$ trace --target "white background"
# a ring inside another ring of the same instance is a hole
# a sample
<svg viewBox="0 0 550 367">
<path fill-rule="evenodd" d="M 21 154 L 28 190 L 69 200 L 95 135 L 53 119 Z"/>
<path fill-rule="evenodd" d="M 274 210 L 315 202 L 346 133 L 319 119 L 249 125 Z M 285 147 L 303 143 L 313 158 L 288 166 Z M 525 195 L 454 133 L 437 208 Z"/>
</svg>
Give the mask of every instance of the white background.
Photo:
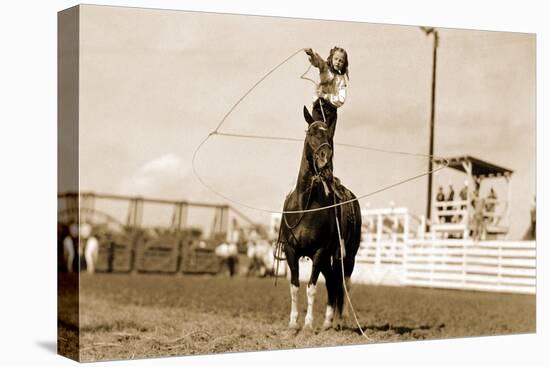
<svg viewBox="0 0 550 367">
<path fill-rule="evenodd" d="M 0 361 L 2 365 L 56 366 L 73 365 L 74 363 L 55 354 L 56 324 L 56 56 L 57 11 L 78 4 L 71 1 L 13 1 L 4 3 L 0 13 L 0 154 L 0 275 Z M 365 346 L 173 358 L 94 364 L 100 366 L 176 366 L 187 365 L 202 366 L 219 365 L 240 366 L 267 365 L 286 366 L 298 362 L 319 365 L 350 364 L 358 365 L 485 366 L 541 366 L 548 362 L 548 352 L 543 349 L 549 338 L 547 286 L 548 263 L 547 230 L 544 226 L 547 198 L 543 189 L 546 176 L 541 164 L 548 151 L 543 144 L 548 138 L 543 101 L 548 100 L 549 31 L 547 12 L 541 1 L 412 1 L 356 2 L 343 0 L 302 2 L 294 1 L 149 1 L 113 1 L 95 1 L 99 4 L 135 6 L 250 14 L 438 26 L 537 33 L 538 115 L 537 137 L 538 147 L 537 195 L 539 219 L 538 254 L 537 335 L 530 335 L 384 344 Z"/>
</svg>

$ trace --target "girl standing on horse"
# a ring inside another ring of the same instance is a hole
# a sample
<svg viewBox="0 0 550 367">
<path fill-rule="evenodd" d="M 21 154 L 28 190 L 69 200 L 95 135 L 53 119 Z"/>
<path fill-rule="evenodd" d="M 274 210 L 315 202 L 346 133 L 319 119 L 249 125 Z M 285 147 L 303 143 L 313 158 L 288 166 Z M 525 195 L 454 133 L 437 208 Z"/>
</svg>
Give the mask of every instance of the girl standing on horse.
<svg viewBox="0 0 550 367">
<path fill-rule="evenodd" d="M 320 81 L 317 87 L 313 105 L 312 116 L 315 121 L 325 121 L 329 129 L 329 142 L 333 149 L 333 140 L 335 132 L 337 116 L 337 109 L 341 107 L 344 103 L 346 98 L 346 89 L 349 78 L 348 73 L 348 54 L 343 48 L 335 47 L 330 50 L 330 54 L 326 61 L 324 60 L 309 47 L 304 50 L 309 57 L 310 64 L 319 69 L 320 77 Z"/>
</svg>

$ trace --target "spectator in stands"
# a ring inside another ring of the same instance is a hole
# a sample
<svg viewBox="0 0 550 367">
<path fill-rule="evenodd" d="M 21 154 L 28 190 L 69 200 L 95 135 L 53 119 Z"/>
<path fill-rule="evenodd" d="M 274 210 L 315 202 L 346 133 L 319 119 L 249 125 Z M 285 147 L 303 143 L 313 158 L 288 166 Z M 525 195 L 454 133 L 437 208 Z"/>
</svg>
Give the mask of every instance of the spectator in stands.
<svg viewBox="0 0 550 367">
<path fill-rule="evenodd" d="M 452 184 L 449 184 L 449 192 L 446 201 L 451 203 L 455 200 L 454 199 L 455 192 L 453 187 Z M 452 220 L 452 215 L 446 215 L 445 217 L 445 221 L 447 222 L 451 222 Z M 451 211 L 455 208 L 454 207 L 452 204 L 451 206 L 447 206 L 446 209 L 447 211 Z"/>
<path fill-rule="evenodd" d="M 536 239 L 536 196 L 534 196 L 530 212 L 531 222 L 531 235 L 533 239 Z"/>
<path fill-rule="evenodd" d="M 484 199 L 479 197 L 479 192 L 476 188 L 473 193 L 472 205 L 474 208 L 473 221 L 472 219 L 473 228 L 473 232 L 472 236 L 474 240 L 478 240 L 483 239 L 485 227 L 484 214 L 483 215 L 484 203 Z"/>
<path fill-rule="evenodd" d="M 468 196 L 468 182 L 466 179 L 464 182 L 464 185 L 460 192 L 459 191 L 459 196 L 460 200 L 465 201 L 467 200 Z M 466 204 L 462 204 L 461 207 L 461 209 L 465 209 L 467 205 Z"/>
<path fill-rule="evenodd" d="M 445 201 L 445 195 L 443 191 L 443 187 L 439 185 L 438 190 L 438 191 L 436 195 L 436 201 L 438 204 Z M 445 216 L 441 215 L 438 216 L 440 222 L 445 222 Z M 436 207 L 438 212 L 441 210 L 443 210 L 443 207 L 438 205 Z"/>
<path fill-rule="evenodd" d="M 487 223 L 496 224 L 495 210 L 497 197 L 493 187 L 491 187 L 490 191 L 485 199 L 483 203 L 484 208 L 483 217 L 486 226 Z"/>
<path fill-rule="evenodd" d="M 459 195 L 460 200 L 464 202 L 460 206 L 460 210 L 464 210 L 467 209 L 467 204 L 466 202 L 468 198 L 468 180 L 466 180 L 465 179 L 463 188 L 460 190 Z M 457 218 L 457 222 L 461 222 L 463 218 L 463 214 L 459 214 Z"/>
<path fill-rule="evenodd" d="M 480 202 L 480 180 L 477 178 L 475 178 L 474 185 L 474 189 L 472 193 L 472 196 L 471 205 L 474 208 L 478 207 L 477 206 L 479 200 Z"/>
<path fill-rule="evenodd" d="M 494 212 L 496 204 L 497 197 L 496 192 L 495 192 L 493 187 L 492 186 L 488 195 L 485 203 L 485 207 L 486 211 L 491 213 Z"/>
<path fill-rule="evenodd" d="M 523 240 L 529 241 L 536 240 L 536 196 L 534 196 L 532 202 L 531 200 L 530 217 L 530 225 L 529 227 L 523 236 Z"/>
</svg>

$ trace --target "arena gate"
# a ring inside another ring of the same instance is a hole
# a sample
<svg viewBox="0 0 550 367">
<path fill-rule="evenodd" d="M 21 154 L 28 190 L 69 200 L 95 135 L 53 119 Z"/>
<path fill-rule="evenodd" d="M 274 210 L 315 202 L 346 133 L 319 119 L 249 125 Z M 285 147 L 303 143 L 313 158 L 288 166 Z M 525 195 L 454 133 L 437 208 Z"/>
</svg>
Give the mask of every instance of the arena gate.
<svg viewBox="0 0 550 367">
<path fill-rule="evenodd" d="M 250 219 L 230 206 L 226 205 L 103 194 L 87 193 L 64 193 L 58 195 L 58 228 L 59 248 L 64 237 L 68 235 L 68 228 L 71 223 L 88 223 L 92 225 L 92 232 L 99 242 L 99 250 L 96 271 L 104 272 L 147 273 L 217 273 L 219 269 L 219 261 L 213 250 L 225 237 L 233 222 L 242 227 L 255 225 Z"/>
</svg>

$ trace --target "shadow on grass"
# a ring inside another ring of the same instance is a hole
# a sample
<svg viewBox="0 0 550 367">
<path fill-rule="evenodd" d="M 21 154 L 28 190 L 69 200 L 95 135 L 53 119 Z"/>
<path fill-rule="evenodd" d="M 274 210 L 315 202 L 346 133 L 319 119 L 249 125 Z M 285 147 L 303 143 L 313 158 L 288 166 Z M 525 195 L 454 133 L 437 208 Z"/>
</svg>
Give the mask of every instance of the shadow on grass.
<svg viewBox="0 0 550 367">
<path fill-rule="evenodd" d="M 434 327 L 427 325 L 421 325 L 413 327 L 392 325 L 388 323 L 378 325 L 366 325 L 361 328 L 365 331 L 369 330 L 374 331 L 380 331 L 384 332 L 391 331 L 397 334 L 403 335 L 406 334 L 411 333 L 415 331 L 426 330 L 435 330 L 440 331 L 445 328 L 445 324 L 441 324 Z M 353 327 L 348 329 L 358 334 L 362 333 L 358 327 Z"/>
</svg>

